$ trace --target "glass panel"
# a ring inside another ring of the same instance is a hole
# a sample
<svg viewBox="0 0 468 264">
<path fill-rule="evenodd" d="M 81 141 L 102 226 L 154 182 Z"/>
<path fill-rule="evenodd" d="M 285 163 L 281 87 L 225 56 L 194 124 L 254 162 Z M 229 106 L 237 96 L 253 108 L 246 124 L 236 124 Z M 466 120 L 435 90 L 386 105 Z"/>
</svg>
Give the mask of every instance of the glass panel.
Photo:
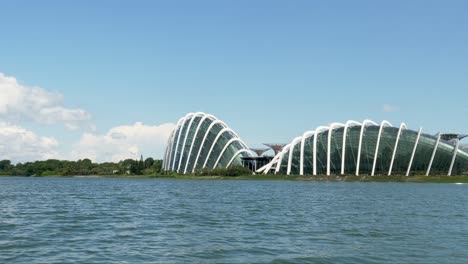
<svg viewBox="0 0 468 264">
<path fill-rule="evenodd" d="M 193 168 L 196 157 L 199 151 L 200 146 L 204 136 L 207 130 L 213 121 L 213 120 L 209 118 L 205 119 L 200 127 L 195 139 L 192 144 L 193 144 L 192 150 L 190 154 L 189 161 L 187 168 L 187 172 L 191 172 Z"/>
<path fill-rule="evenodd" d="M 430 135 L 422 134 L 419 141 L 415 154 L 410 174 L 411 175 L 417 174 L 418 175 L 425 175 L 431 159 L 433 151 L 437 141 L 437 137 Z"/>
<path fill-rule="evenodd" d="M 376 164 L 375 175 L 387 175 L 389 170 L 394 149 L 396 140 L 398 134 L 399 128 L 393 127 L 384 127 L 381 136 L 378 152 Z"/>
<path fill-rule="evenodd" d="M 180 139 L 178 135 L 177 139 L 180 141 L 178 143 L 176 139 L 176 148 L 177 149 L 173 150 L 178 152 L 175 152 L 174 160 L 175 160 L 174 166 L 174 170 L 178 170 L 177 169 L 179 162 L 180 157 L 181 159 L 181 153 L 182 149 L 183 141 L 185 137 L 185 134 L 188 128 L 190 121 L 190 119 L 187 119 L 183 125 L 181 130 Z"/>
<path fill-rule="evenodd" d="M 313 136 L 310 137 L 305 139 L 304 146 L 304 160 L 303 164 L 304 168 L 303 173 L 304 171 L 304 175 L 312 175 L 313 171 L 313 160 L 312 162 L 313 156 Z"/>
<path fill-rule="evenodd" d="M 392 175 L 405 175 L 410 161 L 413 149 L 417 136 L 418 132 L 410 130 L 402 130 L 398 144 L 397 150 L 396 152 L 395 159 L 392 171 Z"/>
<path fill-rule="evenodd" d="M 188 134 L 186 134 L 186 139 L 184 134 L 184 139 L 181 138 L 181 141 L 185 140 L 185 144 L 184 146 L 182 141 L 182 147 L 181 151 L 183 151 L 182 159 L 180 163 L 180 172 L 183 172 L 184 170 L 191 144 L 192 144 L 192 140 L 199 122 L 201 121 L 202 117 L 203 116 L 198 116 L 194 118 L 189 130 L 188 129 Z"/>
<path fill-rule="evenodd" d="M 218 123 L 213 126 L 209 132 L 203 145 L 196 165 L 195 164 L 196 168 L 202 168 L 208 153 L 214 141 L 218 134 L 224 127 L 220 124 Z"/>
<path fill-rule="evenodd" d="M 287 173 L 287 169 L 289 153 L 289 148 L 284 154 L 281 161 L 280 168 L 278 174 L 285 174 Z"/>
<path fill-rule="evenodd" d="M 328 131 L 322 131 L 317 135 L 317 139 L 316 144 L 317 142 L 316 152 L 317 150 L 316 157 L 316 161 L 317 169 L 316 171 L 317 175 L 322 175 L 326 174 L 327 160 L 327 156 L 328 136 Z"/>
<path fill-rule="evenodd" d="M 360 175 L 371 174 L 375 152 L 378 135 L 381 126 L 366 126 L 362 137 L 361 152 L 359 172 Z"/>
<path fill-rule="evenodd" d="M 243 148 L 240 142 L 238 141 L 234 141 L 229 145 L 223 154 L 219 162 L 218 163 L 217 167 L 221 167 L 222 168 L 226 167 L 228 162 L 232 159 L 233 155 L 239 150 Z"/>
<path fill-rule="evenodd" d="M 430 174 L 433 175 L 447 175 L 449 170 L 451 161 L 452 159 L 455 146 L 448 142 L 449 141 L 440 140 L 440 142 L 435 155 Z"/>
<path fill-rule="evenodd" d="M 291 173 L 292 175 L 296 175 L 300 173 L 300 154 L 301 142 L 299 141 L 294 147 L 293 152 L 291 153 L 293 153 L 291 165 Z"/>
<path fill-rule="evenodd" d="M 330 171 L 333 176 L 333 174 L 337 175 L 341 174 L 341 166 L 342 160 L 341 158 L 342 154 L 343 136 L 344 128 L 342 127 L 340 128 L 334 129 L 332 132 L 331 139 L 330 160 Z"/>
<path fill-rule="evenodd" d="M 228 142 L 229 140 L 233 138 L 233 135 L 228 131 L 224 131 L 221 135 L 216 142 L 213 142 L 214 146 L 206 164 L 206 168 L 213 168 L 214 164 L 218 158 L 221 153 L 221 152 Z"/>
<path fill-rule="evenodd" d="M 458 150 L 457 155 L 454 166 L 452 171 L 452 175 L 467 175 L 468 173 L 468 153 L 462 150 Z"/>
<path fill-rule="evenodd" d="M 358 150 L 359 140 L 361 127 L 359 126 L 349 127 L 348 129 L 346 137 L 345 154 L 345 174 L 348 175 L 354 175 L 356 171 L 357 156 Z"/>
</svg>

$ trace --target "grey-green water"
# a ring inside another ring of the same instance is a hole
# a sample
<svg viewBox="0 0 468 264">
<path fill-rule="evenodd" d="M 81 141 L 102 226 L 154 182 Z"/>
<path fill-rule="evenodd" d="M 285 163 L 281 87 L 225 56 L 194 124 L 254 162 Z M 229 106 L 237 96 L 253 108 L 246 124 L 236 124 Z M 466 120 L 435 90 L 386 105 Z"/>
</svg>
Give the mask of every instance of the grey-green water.
<svg viewBox="0 0 468 264">
<path fill-rule="evenodd" d="M 0 177 L 0 263 L 361 263 L 468 263 L 468 185 L 444 184 L 317 182 L 138 179 L 22 178 Z"/>
</svg>

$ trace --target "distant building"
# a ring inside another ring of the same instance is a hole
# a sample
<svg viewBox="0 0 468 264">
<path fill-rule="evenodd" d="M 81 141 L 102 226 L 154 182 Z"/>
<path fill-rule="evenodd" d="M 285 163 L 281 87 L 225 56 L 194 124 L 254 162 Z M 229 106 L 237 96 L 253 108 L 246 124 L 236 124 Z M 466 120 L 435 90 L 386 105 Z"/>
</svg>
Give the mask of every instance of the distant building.
<svg viewBox="0 0 468 264">
<path fill-rule="evenodd" d="M 255 153 L 240 139 L 238 135 L 223 122 L 212 115 L 199 112 L 188 114 L 179 120 L 169 139 L 163 162 L 164 170 L 186 174 L 191 173 L 198 169 L 207 168 L 229 167 L 235 164 L 245 166 L 259 173 L 273 173 L 303 175 L 398 175 L 427 174 L 435 175 L 468 174 L 468 152 L 467 145 L 460 145 L 460 141 L 466 136 L 455 134 L 440 134 L 435 136 L 423 133 L 422 129 L 416 131 L 409 129 L 403 123 L 397 127 L 392 126 L 389 122 L 383 121 L 379 124 L 366 119 L 362 123 L 350 120 L 345 123 L 335 123 L 325 126 L 320 126 L 312 131 L 307 131 L 294 139 L 288 144 L 264 144 L 275 150 L 275 157 L 265 157 Z"/>
</svg>

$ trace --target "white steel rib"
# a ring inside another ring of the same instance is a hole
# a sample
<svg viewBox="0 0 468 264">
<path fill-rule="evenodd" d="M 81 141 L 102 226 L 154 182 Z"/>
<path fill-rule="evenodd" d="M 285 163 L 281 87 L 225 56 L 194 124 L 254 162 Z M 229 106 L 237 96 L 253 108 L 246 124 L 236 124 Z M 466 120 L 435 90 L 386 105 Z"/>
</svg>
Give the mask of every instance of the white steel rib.
<svg viewBox="0 0 468 264">
<path fill-rule="evenodd" d="M 244 153 L 251 153 L 250 150 L 246 149 L 241 149 L 239 150 L 235 153 L 234 154 L 232 158 L 231 158 L 227 164 L 226 168 L 229 167 L 234 160 L 239 154 Z"/>
<path fill-rule="evenodd" d="M 406 176 L 409 176 L 409 174 L 411 170 L 414 158 L 417 148 L 422 131 L 422 128 L 420 128 L 418 133 L 417 137 L 412 153 L 410 161 L 407 169 Z"/>
<path fill-rule="evenodd" d="M 305 140 L 309 137 L 313 135 L 314 135 L 315 131 L 308 131 L 304 133 L 301 140 L 300 158 L 300 175 L 303 175 L 304 173 L 304 154 Z"/>
<path fill-rule="evenodd" d="M 459 148 L 460 142 L 459 138 L 458 140 L 457 138 L 457 142 L 455 147 L 449 170 L 447 175 L 450 176 L 451 176 L 453 168 L 457 154 Z"/>
<path fill-rule="evenodd" d="M 317 139 L 321 132 L 324 131 L 328 130 L 330 128 L 327 126 L 318 126 L 316 130 L 313 141 L 313 174 L 314 176 L 317 175 Z"/>
<path fill-rule="evenodd" d="M 436 154 L 441 137 L 441 134 L 439 133 L 434 149 L 432 153 L 431 158 L 426 174 L 426 176 L 429 176 L 432 166 L 434 158 Z"/>
<path fill-rule="evenodd" d="M 291 149 L 289 153 L 288 162 L 287 171 L 287 175 L 290 175 L 291 169 L 292 158 L 294 150 L 294 148 L 297 144 L 302 138 L 302 136 L 301 136 L 294 138 L 291 144 Z"/>
<path fill-rule="evenodd" d="M 218 134 L 213 142 L 205 160 L 204 164 L 203 164 L 202 168 L 205 168 L 208 161 L 215 146 L 217 142 L 223 133 L 224 134 L 226 132 L 232 132 L 232 130 L 228 127 L 226 127 L 219 131 Z"/>
<path fill-rule="evenodd" d="M 283 148 L 283 150 L 278 154 L 280 154 L 279 158 L 277 162 L 277 165 L 275 170 L 275 174 L 279 172 L 283 158 L 285 152 L 290 148 L 290 144 L 289 144 L 287 145 Z"/>
<path fill-rule="evenodd" d="M 186 174 L 188 165 L 191 159 L 191 154 L 193 149 L 194 143 L 196 139 L 202 125 L 205 121 L 207 119 L 217 120 L 216 119 L 216 117 L 212 115 L 206 114 L 205 115 L 200 121 L 197 127 L 191 143 L 186 162 L 183 174 Z"/>
<path fill-rule="evenodd" d="M 183 129 L 186 121 L 189 117 L 190 116 L 194 114 L 192 113 L 188 113 L 181 124 L 178 135 L 178 137 L 174 154 L 172 165 L 172 170 L 175 170 L 175 163 L 177 158 L 177 154 L 178 148 L 179 143 L 182 132 Z"/>
<path fill-rule="evenodd" d="M 368 119 L 364 120 L 362 125 L 361 127 L 359 143 L 358 148 L 358 152 L 356 168 L 356 176 L 359 176 L 360 164 L 361 159 L 362 141 L 365 129 L 367 124 L 371 124 L 375 126 L 378 126 L 378 124 L 371 120 L 366 120 Z"/>
<path fill-rule="evenodd" d="M 281 152 L 275 155 L 275 156 L 270 163 L 265 166 L 264 174 L 266 174 L 270 171 L 272 166 L 275 164 L 277 164 L 278 160 L 280 156 Z M 276 172 L 276 166 L 275 168 L 275 174 Z"/>
<path fill-rule="evenodd" d="M 231 138 L 225 145 L 219 155 L 216 161 L 215 162 L 214 166 L 211 168 L 215 169 L 224 153 L 229 146 L 234 142 L 242 142 L 240 138 Z"/>
<path fill-rule="evenodd" d="M 345 127 L 343 133 L 343 138 L 342 155 L 341 174 L 342 175 L 346 174 L 345 173 L 345 168 L 346 142 L 348 129 L 351 125 L 358 126 L 362 126 L 362 124 L 356 121 L 352 120 L 348 120 L 345 125 Z"/>
<path fill-rule="evenodd" d="M 188 136 L 190 132 L 191 127 L 195 119 L 200 115 L 206 115 L 205 113 L 201 112 L 195 112 L 197 113 L 193 114 L 191 118 L 187 129 L 185 135 L 184 139 L 182 144 L 181 155 L 179 159 L 177 170 L 177 174 L 180 170 L 180 167 L 183 159 L 184 157 L 184 152 L 187 139 Z"/>
<path fill-rule="evenodd" d="M 377 162 L 378 156 L 379 147 L 382 133 L 385 126 L 393 127 L 392 126 L 392 124 L 385 120 L 383 122 L 382 120 L 379 130 L 378 137 L 375 150 L 373 164 L 371 175 L 372 176 L 376 175 L 375 174 L 375 170 Z"/>
<path fill-rule="evenodd" d="M 331 173 L 331 144 L 332 132 L 334 129 L 335 128 L 344 127 L 345 125 L 346 124 L 338 123 L 332 123 L 329 127 L 328 133 L 327 148 L 327 175 L 328 177 Z"/>
<path fill-rule="evenodd" d="M 394 162 L 396 155 L 398 147 L 398 145 L 401 134 L 403 127 L 406 131 L 407 127 L 405 123 L 401 123 L 399 128 L 397 137 L 395 142 L 395 146 L 394 147 L 391 161 L 388 173 L 388 176 L 391 176 L 394 163 Z"/>
<path fill-rule="evenodd" d="M 175 135 L 179 126 L 183 119 L 182 117 L 177 123 L 176 126 L 172 132 L 170 139 L 170 142 L 168 146 L 169 147 L 168 160 L 167 160 L 165 169 L 166 171 L 170 169 L 169 168 L 171 161 L 173 147 Z"/>
<path fill-rule="evenodd" d="M 219 124 L 223 127 L 225 127 L 224 123 L 223 122 L 219 120 L 216 120 L 212 122 L 205 133 L 204 137 L 203 138 L 200 146 L 199 149 L 198 153 L 195 160 L 194 165 L 192 169 L 192 173 L 194 172 L 199 158 L 205 142 L 207 137 L 211 130 L 214 125 Z"/>
<path fill-rule="evenodd" d="M 174 151 L 173 145 L 175 144 L 175 140 L 176 134 L 177 133 L 181 123 L 184 119 L 186 117 L 183 117 L 179 119 L 175 128 L 173 131 L 173 132 L 171 140 L 171 146 L 169 156 L 167 167 L 166 171 L 167 170 L 168 170 L 171 164 L 171 160 L 173 156 L 173 149 Z"/>
</svg>

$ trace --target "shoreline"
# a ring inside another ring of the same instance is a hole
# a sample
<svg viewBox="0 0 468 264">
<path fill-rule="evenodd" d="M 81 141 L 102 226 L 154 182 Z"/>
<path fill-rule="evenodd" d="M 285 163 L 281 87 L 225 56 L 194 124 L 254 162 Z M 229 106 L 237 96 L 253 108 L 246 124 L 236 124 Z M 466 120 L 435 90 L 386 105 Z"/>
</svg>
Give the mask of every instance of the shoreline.
<svg viewBox="0 0 468 264">
<path fill-rule="evenodd" d="M 468 175 L 451 176 L 441 175 L 427 176 L 423 175 L 407 176 L 396 175 L 394 176 L 372 176 L 368 175 L 360 176 L 351 175 L 339 176 L 315 176 L 283 175 L 272 175 L 274 174 L 262 175 L 222 176 L 209 176 L 187 175 L 165 175 L 160 175 L 72 175 L 62 176 L 58 175 L 38 176 L 20 176 L 0 175 L 0 177 L 26 177 L 49 178 L 114 178 L 137 179 L 179 179 L 202 180 L 276 180 L 299 181 L 310 181 L 333 182 L 398 182 L 421 183 L 468 183 Z"/>
</svg>

